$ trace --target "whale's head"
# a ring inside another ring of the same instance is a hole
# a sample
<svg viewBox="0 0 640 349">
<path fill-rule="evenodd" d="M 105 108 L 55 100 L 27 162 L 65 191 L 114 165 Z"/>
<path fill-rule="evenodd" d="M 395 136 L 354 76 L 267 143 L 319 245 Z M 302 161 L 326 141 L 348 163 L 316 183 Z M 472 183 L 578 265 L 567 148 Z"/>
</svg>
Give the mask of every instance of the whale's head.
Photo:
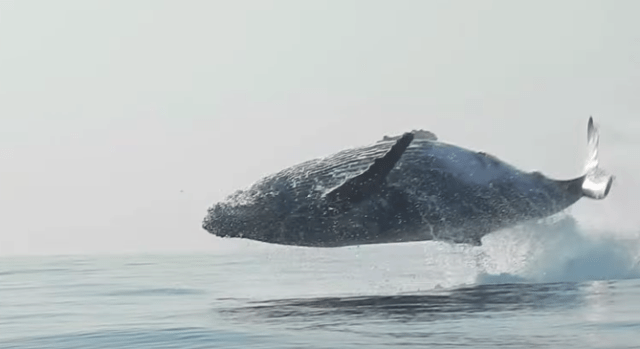
<svg viewBox="0 0 640 349">
<path fill-rule="evenodd" d="M 213 234 L 220 237 L 243 238 L 254 238 L 255 233 L 261 228 L 264 216 L 264 209 L 255 198 L 251 198 L 246 191 L 237 191 L 221 202 L 217 203 L 209 209 L 202 225 L 204 229 Z"/>
<path fill-rule="evenodd" d="M 229 196 L 224 200 L 209 208 L 202 224 L 203 228 L 212 234 L 222 237 L 239 238 L 246 238 L 261 241 L 275 242 L 286 239 L 282 234 L 284 217 L 288 216 L 297 209 L 298 203 L 292 196 L 290 190 L 279 183 L 275 182 L 264 183 L 257 184 L 246 190 L 239 190 Z"/>
<path fill-rule="evenodd" d="M 243 217 L 246 217 L 248 213 L 246 205 L 243 205 L 241 201 L 236 199 L 243 197 L 243 191 L 237 191 L 229 196 L 223 201 L 215 204 L 209 208 L 205 217 L 202 223 L 202 227 L 210 233 L 220 237 L 239 237 L 245 229 L 246 221 Z"/>
<path fill-rule="evenodd" d="M 216 204 L 209 209 L 201 226 L 210 233 L 220 237 L 243 237 L 245 234 L 250 235 L 251 230 L 248 224 L 250 217 L 250 207 L 243 205 L 236 205 L 229 202 L 225 201 Z"/>
</svg>

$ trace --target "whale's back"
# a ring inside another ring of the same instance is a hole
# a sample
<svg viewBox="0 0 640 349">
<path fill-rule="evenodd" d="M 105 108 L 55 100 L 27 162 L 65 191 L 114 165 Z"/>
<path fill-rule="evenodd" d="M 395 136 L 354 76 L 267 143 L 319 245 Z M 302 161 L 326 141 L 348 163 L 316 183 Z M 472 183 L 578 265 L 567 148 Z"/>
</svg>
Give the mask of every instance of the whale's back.
<svg viewBox="0 0 640 349">
<path fill-rule="evenodd" d="M 341 186 L 347 181 L 364 173 L 379 159 L 389 152 L 399 137 L 385 137 L 384 139 L 371 145 L 347 149 L 325 157 L 311 160 L 288 168 L 268 176 L 251 185 L 247 190 L 237 192 L 226 199 L 228 204 L 241 204 L 245 205 L 256 200 L 259 196 L 268 196 L 281 195 L 286 191 L 286 196 L 298 202 L 320 200 L 328 193 Z M 434 146 L 441 145 L 430 132 L 426 135 L 413 140 L 410 145 L 404 152 L 399 162 L 402 163 L 404 158 L 414 161 L 420 158 L 424 158 L 429 149 Z"/>
</svg>

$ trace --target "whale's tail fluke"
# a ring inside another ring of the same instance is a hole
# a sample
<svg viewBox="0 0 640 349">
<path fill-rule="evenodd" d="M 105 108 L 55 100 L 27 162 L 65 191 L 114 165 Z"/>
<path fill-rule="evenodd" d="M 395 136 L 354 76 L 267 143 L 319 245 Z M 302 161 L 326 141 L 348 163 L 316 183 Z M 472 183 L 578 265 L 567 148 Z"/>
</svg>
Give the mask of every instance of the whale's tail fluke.
<svg viewBox="0 0 640 349">
<path fill-rule="evenodd" d="M 600 169 L 598 155 L 599 135 L 598 130 L 594 123 L 591 116 L 588 123 L 588 155 L 585 167 L 584 181 L 582 183 L 582 191 L 584 196 L 594 199 L 604 199 L 608 194 L 612 185 L 614 177 L 601 168 Z"/>
</svg>

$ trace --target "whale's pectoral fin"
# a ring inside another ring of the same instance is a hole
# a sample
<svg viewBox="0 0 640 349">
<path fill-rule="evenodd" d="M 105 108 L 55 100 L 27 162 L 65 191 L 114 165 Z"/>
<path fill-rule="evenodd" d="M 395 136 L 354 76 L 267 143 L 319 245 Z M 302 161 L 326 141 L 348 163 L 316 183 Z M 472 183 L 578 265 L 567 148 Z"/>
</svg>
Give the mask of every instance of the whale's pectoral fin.
<svg viewBox="0 0 640 349">
<path fill-rule="evenodd" d="M 406 133 L 400 137 L 387 153 L 383 156 L 375 160 L 373 164 L 363 173 L 355 177 L 349 179 L 340 186 L 327 193 L 325 198 L 330 204 L 353 203 L 357 203 L 372 194 L 379 191 L 384 183 L 385 179 L 412 141 L 415 136 L 411 133 Z"/>
</svg>

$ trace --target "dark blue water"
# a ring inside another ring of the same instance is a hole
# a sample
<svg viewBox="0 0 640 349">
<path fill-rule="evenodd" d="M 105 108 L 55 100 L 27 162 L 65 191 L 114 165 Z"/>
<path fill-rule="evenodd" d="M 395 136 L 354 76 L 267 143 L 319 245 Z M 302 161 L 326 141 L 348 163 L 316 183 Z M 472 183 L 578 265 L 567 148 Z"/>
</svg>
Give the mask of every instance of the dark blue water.
<svg viewBox="0 0 640 349">
<path fill-rule="evenodd" d="M 565 227 L 558 229 L 508 231 L 488 237 L 482 247 L 428 243 L 419 243 L 331 249 L 290 248 L 249 242 L 238 251 L 213 254 L 16 257 L 0 259 L 0 348 L 279 348 L 426 347 L 431 346 L 462 347 L 628 348 L 640 346 L 640 278 L 637 241 L 598 236 Z"/>
</svg>

